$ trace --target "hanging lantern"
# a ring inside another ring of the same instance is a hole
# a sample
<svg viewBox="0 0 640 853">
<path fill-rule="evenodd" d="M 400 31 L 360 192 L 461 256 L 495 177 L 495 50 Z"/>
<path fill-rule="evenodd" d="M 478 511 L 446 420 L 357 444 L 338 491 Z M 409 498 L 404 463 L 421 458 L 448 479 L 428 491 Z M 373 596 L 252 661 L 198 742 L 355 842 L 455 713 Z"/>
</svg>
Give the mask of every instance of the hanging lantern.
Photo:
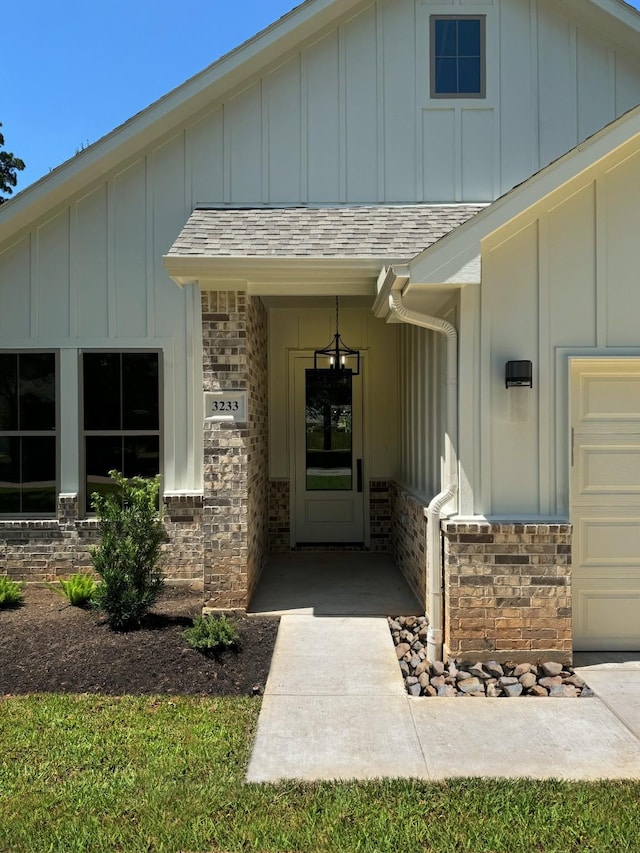
<svg viewBox="0 0 640 853">
<path fill-rule="evenodd" d="M 339 371 L 342 370 L 351 370 L 352 375 L 359 375 L 360 371 L 360 352 L 347 346 L 342 340 L 339 331 L 339 301 L 336 295 L 336 330 L 332 342 L 324 348 L 315 350 L 314 355 L 314 369 L 326 369 Z M 318 364 L 318 359 L 322 360 L 327 359 L 328 363 L 326 365 Z M 352 365 L 355 359 L 355 370 Z"/>
</svg>

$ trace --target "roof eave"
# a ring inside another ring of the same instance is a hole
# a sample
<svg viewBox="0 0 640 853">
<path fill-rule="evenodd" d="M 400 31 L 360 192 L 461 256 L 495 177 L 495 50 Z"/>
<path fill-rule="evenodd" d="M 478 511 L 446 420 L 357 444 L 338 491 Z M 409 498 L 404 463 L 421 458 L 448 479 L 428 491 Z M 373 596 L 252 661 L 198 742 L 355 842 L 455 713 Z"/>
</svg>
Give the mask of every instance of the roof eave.
<svg viewBox="0 0 640 853">
<path fill-rule="evenodd" d="M 337 292 L 346 295 L 375 297 L 377 277 L 385 265 L 401 262 L 401 259 L 336 257 L 215 257 L 164 255 L 163 262 L 166 270 L 175 283 L 182 287 L 189 284 L 197 284 L 201 290 L 216 290 L 231 289 L 244 290 L 255 295 L 333 295 Z"/>
</svg>

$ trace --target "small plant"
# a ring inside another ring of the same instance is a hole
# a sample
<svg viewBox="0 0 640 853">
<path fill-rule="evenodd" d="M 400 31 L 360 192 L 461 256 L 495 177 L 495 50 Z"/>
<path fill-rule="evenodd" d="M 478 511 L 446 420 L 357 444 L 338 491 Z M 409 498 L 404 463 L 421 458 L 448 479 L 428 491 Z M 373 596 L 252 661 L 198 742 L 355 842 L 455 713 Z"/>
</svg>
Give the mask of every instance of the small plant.
<svg viewBox="0 0 640 853">
<path fill-rule="evenodd" d="M 214 653 L 226 648 L 236 648 L 240 638 L 236 629 L 223 613 L 219 616 L 195 616 L 193 622 L 193 627 L 187 629 L 183 635 L 190 646 L 198 651 Z"/>
<path fill-rule="evenodd" d="M 96 589 L 96 583 L 92 575 L 79 573 L 69 576 L 69 579 L 59 579 L 59 588 L 53 587 L 55 591 L 59 592 L 66 597 L 71 605 L 80 607 L 85 606 L 91 602 L 94 593 Z"/>
<path fill-rule="evenodd" d="M 143 618 L 159 597 L 165 584 L 160 566 L 161 548 L 166 537 L 159 506 L 160 476 L 150 479 L 139 477 L 128 479 L 116 471 L 110 471 L 109 474 L 116 487 L 104 495 L 94 493 L 91 499 L 99 520 L 100 544 L 91 549 L 92 563 L 101 580 L 93 595 L 93 602 L 107 614 L 110 626 L 115 629 L 122 630 L 139 627 Z"/>
<path fill-rule="evenodd" d="M 0 576 L 0 608 L 6 608 L 20 606 L 23 602 L 23 594 L 22 589 L 24 585 L 20 582 L 16 582 L 11 580 L 5 576 Z"/>
</svg>

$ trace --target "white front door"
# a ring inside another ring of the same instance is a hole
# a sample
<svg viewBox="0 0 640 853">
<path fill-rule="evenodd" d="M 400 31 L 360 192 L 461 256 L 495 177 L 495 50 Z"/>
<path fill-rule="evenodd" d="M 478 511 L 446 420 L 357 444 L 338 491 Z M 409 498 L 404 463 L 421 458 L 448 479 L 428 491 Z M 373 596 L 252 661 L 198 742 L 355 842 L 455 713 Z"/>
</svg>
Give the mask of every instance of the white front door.
<svg viewBox="0 0 640 853">
<path fill-rule="evenodd" d="M 599 361 L 574 362 L 572 376 L 572 466 L 571 481 L 573 536 L 573 579 L 574 647 L 578 650 L 640 650 L 640 360 L 603 359 Z"/>
<path fill-rule="evenodd" d="M 295 543 L 362 543 L 364 539 L 364 486 L 362 426 L 362 375 L 353 376 L 351 371 L 313 370 L 313 357 L 298 356 L 294 361 L 294 421 Z"/>
</svg>

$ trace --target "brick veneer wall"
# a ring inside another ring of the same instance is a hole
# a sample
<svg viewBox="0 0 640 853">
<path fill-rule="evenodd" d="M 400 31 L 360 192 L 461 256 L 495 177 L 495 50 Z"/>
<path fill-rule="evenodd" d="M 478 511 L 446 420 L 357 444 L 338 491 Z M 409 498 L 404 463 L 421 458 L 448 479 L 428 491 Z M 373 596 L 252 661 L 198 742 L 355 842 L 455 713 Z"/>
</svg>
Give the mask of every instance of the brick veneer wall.
<svg viewBox="0 0 640 853">
<path fill-rule="evenodd" d="M 247 601 L 250 599 L 264 567 L 269 548 L 269 446 L 268 423 L 268 315 L 265 307 L 259 299 L 247 297 L 246 309 L 247 317 L 247 353 L 246 360 L 248 399 L 248 428 L 246 440 L 247 454 L 247 522 L 248 554 L 247 577 Z"/>
<path fill-rule="evenodd" d="M 269 553 L 283 553 L 291 550 L 290 533 L 290 484 L 288 480 L 270 480 L 269 489 Z"/>
<path fill-rule="evenodd" d="M 267 315 L 261 303 L 242 292 L 204 292 L 202 297 L 203 359 L 203 382 L 205 391 L 226 390 L 248 390 L 248 421 L 246 425 L 231 423 L 205 423 L 204 439 L 203 566 L 205 597 L 209 606 L 224 609 L 244 607 L 262 569 L 267 549 L 268 500 L 267 369 Z"/>
<path fill-rule="evenodd" d="M 391 519 L 391 549 L 396 563 L 420 602 L 425 606 L 427 593 L 426 562 L 427 532 L 427 520 L 424 515 L 425 504 L 410 493 L 404 490 L 397 483 L 393 482 L 390 489 Z"/>
<path fill-rule="evenodd" d="M 391 499 L 391 482 L 387 480 L 372 480 L 369 485 L 370 493 L 370 550 L 377 552 L 391 552 L 391 530 L 392 522 Z"/>
<path fill-rule="evenodd" d="M 78 500 L 76 495 L 62 495 L 58 497 L 56 518 L 42 519 L 7 520 L 0 523 L 0 574 L 7 574 L 11 579 L 32 582 L 50 581 L 73 573 L 92 571 L 89 547 L 98 543 L 98 526 L 95 518 L 80 518 Z M 163 547 L 163 568 L 167 578 L 174 581 L 202 584 L 202 496 L 166 496 L 164 521 L 168 540 Z"/>
<path fill-rule="evenodd" d="M 445 643 L 451 657 L 475 660 L 501 660 L 530 661 L 554 659 L 570 664 L 572 655 L 571 553 L 572 526 L 567 523 L 539 524 L 490 523 L 471 524 L 447 521 L 442 524 L 445 543 Z"/>
</svg>

